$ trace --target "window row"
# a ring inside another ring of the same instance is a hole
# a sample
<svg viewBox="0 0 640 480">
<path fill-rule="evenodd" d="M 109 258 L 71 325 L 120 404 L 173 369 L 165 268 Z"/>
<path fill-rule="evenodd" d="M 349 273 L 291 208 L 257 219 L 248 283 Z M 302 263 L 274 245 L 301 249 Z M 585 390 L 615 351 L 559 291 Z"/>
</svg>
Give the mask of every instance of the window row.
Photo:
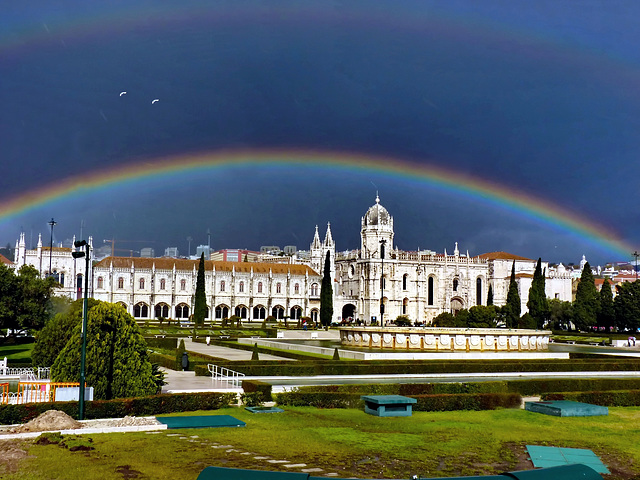
<svg viewBox="0 0 640 480">
<path fill-rule="evenodd" d="M 317 283 L 312 283 L 310 291 L 310 296 L 319 296 L 319 287 Z M 104 277 L 100 276 L 97 279 L 97 289 L 104 289 Z M 227 285 L 226 281 L 222 280 L 219 285 L 219 292 L 227 292 Z M 256 286 L 256 294 L 264 293 L 263 282 L 258 282 Z M 238 284 L 238 293 L 245 293 L 245 282 L 241 280 Z M 282 294 L 282 283 L 278 281 L 275 285 L 275 294 Z M 117 289 L 124 289 L 124 277 L 118 277 L 117 284 Z M 166 290 L 166 279 L 162 278 L 159 282 L 159 291 Z M 186 279 L 180 279 L 180 290 L 185 292 L 187 284 Z M 140 278 L 138 281 L 139 290 L 145 289 L 145 278 Z M 295 294 L 300 294 L 300 284 L 295 282 L 293 289 Z"/>
<path fill-rule="evenodd" d="M 188 319 L 190 315 L 190 306 L 182 302 L 173 309 L 173 318 L 178 319 Z M 134 318 L 149 318 L 149 305 L 141 302 L 133 306 L 133 314 Z M 155 306 L 154 318 L 170 318 L 170 309 L 169 305 L 162 303 Z M 227 305 L 218 305 L 214 311 L 216 320 L 220 320 L 224 318 L 229 318 L 232 311 Z M 251 318 L 255 320 L 265 320 L 267 315 L 267 311 L 266 307 L 260 305 L 252 308 L 252 314 Z M 236 306 L 233 310 L 233 315 L 247 320 L 250 308 L 242 306 Z M 300 319 L 302 315 L 302 308 L 297 305 L 289 309 L 287 317 L 294 320 Z M 271 309 L 271 315 L 275 318 L 280 320 L 285 318 L 285 308 L 281 306 L 276 306 Z M 210 318 L 209 306 L 206 310 L 205 318 Z M 125 307 L 127 306 L 121 303 Z"/>
</svg>

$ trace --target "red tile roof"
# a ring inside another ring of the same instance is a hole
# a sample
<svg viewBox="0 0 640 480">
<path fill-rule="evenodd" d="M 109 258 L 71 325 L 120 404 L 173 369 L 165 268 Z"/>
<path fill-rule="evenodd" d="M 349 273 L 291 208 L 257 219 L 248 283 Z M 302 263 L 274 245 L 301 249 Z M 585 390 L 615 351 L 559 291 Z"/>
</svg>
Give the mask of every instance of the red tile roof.
<svg viewBox="0 0 640 480">
<path fill-rule="evenodd" d="M 7 265 L 11 265 L 14 263 L 1 254 L 0 255 L 0 262 L 5 264 Z"/>
<path fill-rule="evenodd" d="M 533 261 L 532 259 L 505 252 L 500 251 L 498 252 L 493 252 L 485 253 L 478 256 L 482 258 L 490 260 L 502 259 L 500 260 L 520 260 Z"/>
<path fill-rule="evenodd" d="M 113 263 L 114 268 L 131 268 L 133 264 L 135 269 L 152 269 L 154 265 L 157 270 L 172 270 L 175 265 L 176 270 L 189 271 L 197 270 L 199 262 L 198 260 L 169 258 L 167 257 L 158 258 L 134 257 L 107 257 L 96 264 L 95 267 L 108 268 Z M 253 267 L 253 273 L 266 273 L 270 272 L 284 274 L 290 273 L 294 275 L 304 275 L 307 273 L 311 276 L 319 276 L 316 272 L 306 265 L 292 264 L 218 261 L 205 261 L 205 270 L 212 271 L 215 266 L 216 271 L 231 271 L 235 268 L 235 272 L 250 272 Z"/>
</svg>

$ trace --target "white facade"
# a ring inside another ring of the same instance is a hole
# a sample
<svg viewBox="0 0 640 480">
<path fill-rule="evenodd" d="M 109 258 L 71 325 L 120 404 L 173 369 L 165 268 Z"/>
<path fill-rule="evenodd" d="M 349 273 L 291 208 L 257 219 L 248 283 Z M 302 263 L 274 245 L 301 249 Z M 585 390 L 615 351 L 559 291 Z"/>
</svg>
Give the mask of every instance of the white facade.
<svg viewBox="0 0 640 480">
<path fill-rule="evenodd" d="M 384 306 L 383 322 L 395 320 L 399 315 L 407 315 L 412 322 L 429 323 L 438 315 L 487 304 L 488 288 L 492 285 L 494 306 L 505 305 L 513 262 L 524 314 L 536 264 L 534 260 L 503 252 L 492 252 L 473 257 L 460 252 L 456 243 L 452 254 L 424 250 L 415 252 L 402 251 L 395 246 L 393 218 L 376 197 L 376 202 L 361 219 L 361 244 L 358 250 L 337 252 L 329 224 L 322 242 L 317 227 L 309 251 L 299 256 L 263 256 L 259 262 L 206 261 L 205 281 L 209 320 L 219 320 L 236 315 L 246 320 L 262 320 L 269 316 L 293 318 L 310 317 L 314 322 L 318 319 L 322 278 L 326 255 L 330 260 L 330 275 L 333 282 L 334 321 L 359 320 L 367 324 L 380 321 L 381 302 Z M 188 319 L 193 310 L 198 263 L 197 259 L 108 257 L 95 264 L 89 294 L 100 300 L 123 304 L 136 319 Z M 60 274 L 63 284 L 62 293 L 72 298 L 80 298 L 85 261 L 72 259 L 70 248 L 55 247 L 51 252 L 52 272 Z M 546 262 L 541 265 L 546 274 L 545 290 L 548 297 L 572 301 L 571 273 L 561 265 L 551 269 Z M 15 265 L 32 264 L 43 276 L 48 273 L 49 248 L 42 246 L 41 237 L 35 250 L 27 250 L 23 233 L 16 245 Z M 175 248 L 166 250 L 165 254 L 178 254 Z"/>
<path fill-rule="evenodd" d="M 261 321 L 270 315 L 280 319 L 309 317 L 315 321 L 319 314 L 319 293 L 321 278 L 307 265 L 273 264 L 242 262 L 205 261 L 205 287 L 208 310 L 206 320 L 220 320 L 236 315 L 246 321 Z M 138 320 L 161 318 L 187 321 L 193 312 L 197 274 L 199 260 L 163 258 L 140 258 L 108 257 L 94 266 L 93 298 L 123 305 Z"/>
<path fill-rule="evenodd" d="M 72 299 L 82 298 L 83 293 L 86 262 L 84 258 L 74 259 L 71 254 L 77 249 L 58 246 L 43 246 L 41 234 L 39 236 L 36 249 L 26 249 L 25 234 L 21 233 L 16 245 L 14 256 L 14 262 L 16 270 L 26 264 L 34 267 L 44 277 L 51 273 L 61 284 L 61 288 L 56 290 L 56 294 L 68 297 Z M 89 236 L 89 246 L 92 251 L 92 238 Z"/>
<path fill-rule="evenodd" d="M 335 267 L 334 314 L 339 320 L 351 318 L 368 324 L 380 320 L 381 304 L 384 304 L 383 323 L 394 320 L 401 315 L 406 315 L 414 322 L 429 323 L 439 314 L 445 312 L 455 312 L 478 305 L 486 305 L 489 285 L 493 285 L 494 305 L 505 305 L 510 278 L 512 263 L 516 263 L 516 277 L 519 288 L 523 313 L 527 311 L 528 294 L 536 265 L 535 261 L 503 252 L 497 252 L 471 257 L 469 253 L 461 254 L 456 243 L 452 254 L 429 251 L 407 252 L 394 247 L 393 218 L 376 197 L 376 202 L 361 219 L 361 249 L 354 251 L 336 254 Z M 548 297 L 571 301 L 571 279 L 568 273 L 548 269 L 546 262 L 543 266 L 546 271 L 546 291 Z M 320 249 L 317 233 L 311 251 Z M 328 248 L 325 240 L 324 249 Z"/>
</svg>

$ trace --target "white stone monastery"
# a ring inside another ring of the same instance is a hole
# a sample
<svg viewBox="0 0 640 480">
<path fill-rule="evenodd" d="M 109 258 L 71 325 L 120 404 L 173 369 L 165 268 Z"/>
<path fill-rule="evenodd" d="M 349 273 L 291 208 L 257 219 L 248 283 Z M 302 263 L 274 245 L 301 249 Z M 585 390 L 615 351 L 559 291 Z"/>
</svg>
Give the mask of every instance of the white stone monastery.
<svg viewBox="0 0 640 480">
<path fill-rule="evenodd" d="M 383 324 L 405 314 L 412 322 L 429 323 L 441 312 L 455 312 L 478 305 L 486 305 L 489 285 L 493 288 L 493 303 L 499 306 L 505 303 L 513 262 L 524 314 L 536 261 L 504 252 L 493 252 L 471 257 L 469 253 L 461 254 L 456 243 L 452 254 L 423 251 L 412 252 L 400 250 L 394 245 L 393 218 L 377 199 L 361 219 L 361 249 L 337 253 L 329 225 L 323 242 L 316 228 L 308 260 L 302 261 L 294 257 L 266 257 L 264 262 L 205 261 L 205 281 L 208 308 L 207 321 L 220 320 L 236 315 L 247 321 L 261 321 L 270 316 L 280 319 L 309 317 L 314 322 L 319 320 L 320 294 L 325 257 L 329 253 L 334 299 L 334 322 L 348 321 L 379 322 L 383 303 Z M 158 318 L 187 321 L 193 310 L 199 260 L 170 258 L 108 257 L 94 264 L 89 295 L 99 300 L 122 304 L 139 321 Z M 24 234 L 16 242 L 15 266 L 32 265 L 44 275 L 49 274 L 49 264 L 62 285 L 58 293 L 74 298 L 82 297 L 85 260 L 73 260 L 71 248 L 43 246 L 40 237 L 35 250 L 26 250 Z M 571 302 L 571 275 L 561 266 L 551 269 L 546 261 L 541 265 L 546 274 L 546 292 L 548 297 Z"/>
</svg>

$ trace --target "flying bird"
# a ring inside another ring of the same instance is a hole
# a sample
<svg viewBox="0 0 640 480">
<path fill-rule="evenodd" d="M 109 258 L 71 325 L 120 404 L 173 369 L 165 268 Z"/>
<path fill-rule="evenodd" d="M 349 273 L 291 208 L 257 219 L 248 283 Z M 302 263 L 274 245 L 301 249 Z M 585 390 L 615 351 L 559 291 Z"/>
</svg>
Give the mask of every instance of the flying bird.
<svg viewBox="0 0 640 480">
<path fill-rule="evenodd" d="M 126 91 L 122 91 L 119 95 L 120 97 L 126 94 L 127 92 Z"/>
<path fill-rule="evenodd" d="M 150 103 L 154 104 L 159 101 L 159 99 L 155 99 Z"/>
</svg>

